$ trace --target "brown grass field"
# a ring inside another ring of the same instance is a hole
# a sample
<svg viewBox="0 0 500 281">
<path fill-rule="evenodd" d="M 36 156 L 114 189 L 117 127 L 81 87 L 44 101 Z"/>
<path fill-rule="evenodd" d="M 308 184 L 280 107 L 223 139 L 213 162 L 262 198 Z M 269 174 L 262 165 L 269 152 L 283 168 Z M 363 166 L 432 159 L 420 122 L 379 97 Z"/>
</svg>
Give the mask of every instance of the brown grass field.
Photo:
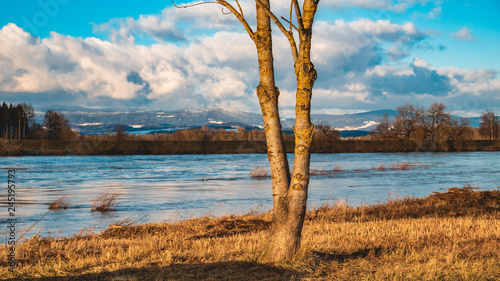
<svg viewBox="0 0 500 281">
<path fill-rule="evenodd" d="M 112 225 L 100 234 L 76 235 L 70 238 L 56 240 L 35 236 L 16 247 L 17 265 L 15 273 L 8 272 L 7 256 L 8 250 L 5 246 L 0 248 L 0 278 L 20 280 L 240 280 L 500 280 L 500 190 L 490 191 L 475 191 L 469 187 L 451 189 L 444 193 L 434 193 L 427 197 L 418 199 L 408 198 L 372 205 L 353 207 L 341 202 L 309 210 L 304 224 L 302 246 L 294 260 L 275 264 L 262 261 L 261 257 L 271 222 L 269 213 L 215 218 L 211 217 L 184 220 L 173 223 L 136 224 L 126 221 Z"/>
</svg>

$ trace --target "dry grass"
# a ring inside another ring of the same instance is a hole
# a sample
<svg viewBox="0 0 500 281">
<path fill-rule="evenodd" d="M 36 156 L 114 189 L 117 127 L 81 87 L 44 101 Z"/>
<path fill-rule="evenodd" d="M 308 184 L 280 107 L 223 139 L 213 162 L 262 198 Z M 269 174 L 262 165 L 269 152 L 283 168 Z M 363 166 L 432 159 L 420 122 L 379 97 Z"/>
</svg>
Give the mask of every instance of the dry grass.
<svg viewBox="0 0 500 281">
<path fill-rule="evenodd" d="M 52 210 L 54 210 L 67 209 L 70 203 L 71 202 L 67 199 L 68 198 L 64 196 L 55 200 L 49 205 L 49 209 Z"/>
<path fill-rule="evenodd" d="M 99 235 L 76 236 L 72 238 L 59 240 L 36 237 L 16 247 L 18 266 L 15 275 L 7 271 L 7 248 L 0 248 L 0 278 L 31 278 L 52 277 L 56 280 L 275 280 L 292 280 L 297 277 L 303 280 L 499 280 L 500 273 L 500 191 L 477 192 L 469 188 L 457 188 L 445 193 L 435 193 L 426 198 L 397 200 L 375 205 L 356 207 L 340 202 L 309 211 L 304 224 L 302 246 L 294 261 L 274 264 L 260 262 L 260 255 L 264 249 L 271 218 L 270 213 L 217 218 L 207 217 L 186 220 L 173 223 L 145 224 L 137 225 L 130 222 L 122 222 L 111 226 Z"/>
<path fill-rule="evenodd" d="M 310 176 L 318 176 L 333 175 L 338 173 L 342 171 L 341 168 L 340 164 L 335 164 L 333 169 L 331 170 L 327 170 L 311 169 L 309 173 Z M 261 167 L 254 167 L 250 172 L 250 176 L 253 178 L 259 178 L 270 177 L 270 173 L 268 171 Z"/>
<path fill-rule="evenodd" d="M 317 176 L 332 175 L 336 174 L 340 172 L 341 172 L 341 165 L 339 164 L 335 164 L 334 167 L 334 169 L 330 170 L 320 170 L 314 169 L 310 170 L 310 176 Z"/>
<path fill-rule="evenodd" d="M 114 209 L 117 205 L 116 201 L 118 197 L 117 193 L 111 190 L 106 190 L 108 191 L 103 191 L 97 198 L 91 201 L 91 212 L 97 211 L 102 212 L 106 212 L 114 210 Z"/>
<path fill-rule="evenodd" d="M 380 165 L 381 166 L 379 166 L 373 169 L 376 171 L 382 171 L 386 170 L 386 168 L 382 162 Z"/>
<path fill-rule="evenodd" d="M 391 170 L 407 170 L 412 168 L 408 162 L 404 161 L 400 163 L 400 162 L 393 163 Z"/>
<path fill-rule="evenodd" d="M 251 171 L 250 172 L 250 176 L 253 178 L 259 178 L 270 177 L 270 173 L 265 169 L 261 167 L 253 167 Z"/>
<path fill-rule="evenodd" d="M 372 169 L 376 171 L 395 170 L 407 170 L 416 168 L 416 166 L 412 164 L 405 161 L 401 162 L 395 162 L 391 165 L 393 166 L 385 166 L 384 163 L 382 163 L 377 167 L 376 167 Z M 428 166 L 420 166 L 423 168 L 428 168 Z"/>
</svg>

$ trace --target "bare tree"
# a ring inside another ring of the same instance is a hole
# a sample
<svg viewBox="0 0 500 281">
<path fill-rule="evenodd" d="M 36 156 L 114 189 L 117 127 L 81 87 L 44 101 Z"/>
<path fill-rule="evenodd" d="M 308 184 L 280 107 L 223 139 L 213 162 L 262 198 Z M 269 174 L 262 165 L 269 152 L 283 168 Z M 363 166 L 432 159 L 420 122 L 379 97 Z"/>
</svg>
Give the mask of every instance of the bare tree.
<svg viewBox="0 0 500 281">
<path fill-rule="evenodd" d="M 376 128 L 371 131 L 370 134 L 371 135 L 380 140 L 388 140 L 393 139 L 393 134 L 394 130 L 393 129 L 393 125 L 389 120 L 389 116 L 387 112 L 385 112 L 382 119 L 380 121 Z"/>
<path fill-rule="evenodd" d="M 395 117 L 394 128 L 397 138 L 404 142 L 404 147 L 406 151 L 407 144 L 412 140 L 418 143 L 423 139 L 422 126 L 421 127 L 422 122 L 423 108 L 412 104 L 407 104 L 404 105 L 397 108 L 398 113 Z"/>
<path fill-rule="evenodd" d="M 491 110 L 487 110 L 486 112 L 481 115 L 482 120 L 480 124 L 479 132 L 480 136 L 490 140 L 495 140 L 500 138 L 500 122 L 498 116 L 495 115 Z"/>
<path fill-rule="evenodd" d="M 309 181 L 310 151 L 314 131 L 314 127 L 310 119 L 312 89 L 317 76 L 316 70 L 310 59 L 312 30 L 315 15 L 320 0 L 304 0 L 301 8 L 298 0 L 291 0 L 289 19 L 281 18 L 289 25 L 288 30 L 281 21 L 270 9 L 270 0 L 255 0 L 256 6 L 257 28 L 255 33 L 246 20 L 239 2 L 235 0 L 236 8 L 225 0 L 215 0 L 221 5 L 228 9 L 242 24 L 256 46 L 258 57 L 260 82 L 257 91 L 263 117 L 266 137 L 268 159 L 270 163 L 273 189 L 273 225 L 269 242 L 265 255 L 266 259 L 275 261 L 293 258 L 300 245 L 301 234 L 306 208 L 307 193 Z M 275 85 L 271 29 L 271 20 L 275 23 L 289 41 L 294 62 L 294 68 L 297 80 L 296 101 L 296 122 L 293 128 L 295 135 L 295 152 L 293 172 L 290 173 L 282 132 L 278 107 L 279 90 Z M 294 35 L 294 29 L 298 32 L 299 43 L 297 47 Z M 297 26 L 293 24 L 292 15 L 294 11 Z"/>
<path fill-rule="evenodd" d="M 427 138 L 431 140 L 433 150 L 438 149 L 443 149 L 449 136 L 451 124 L 451 117 L 449 113 L 445 112 L 446 106 L 442 103 L 433 103 L 423 116 L 423 125 L 425 132 Z"/>
<path fill-rule="evenodd" d="M 313 146 L 314 152 L 332 152 L 333 145 L 337 141 L 339 141 L 341 136 L 339 131 L 333 127 L 332 127 L 327 123 L 321 122 L 320 124 L 316 124 L 314 128 Z"/>
<path fill-rule="evenodd" d="M 449 136 L 449 140 L 452 141 L 453 145 L 456 146 L 462 141 L 466 141 L 473 140 L 474 136 L 474 130 L 470 125 L 470 120 L 462 117 L 458 119 L 452 118 L 451 121 Z"/>
<path fill-rule="evenodd" d="M 69 120 L 65 118 L 63 114 L 52 110 L 48 110 L 44 117 L 44 121 L 43 125 L 46 127 L 48 139 L 51 140 L 69 140 L 73 138 L 74 134 L 71 129 L 69 125 Z"/>
</svg>

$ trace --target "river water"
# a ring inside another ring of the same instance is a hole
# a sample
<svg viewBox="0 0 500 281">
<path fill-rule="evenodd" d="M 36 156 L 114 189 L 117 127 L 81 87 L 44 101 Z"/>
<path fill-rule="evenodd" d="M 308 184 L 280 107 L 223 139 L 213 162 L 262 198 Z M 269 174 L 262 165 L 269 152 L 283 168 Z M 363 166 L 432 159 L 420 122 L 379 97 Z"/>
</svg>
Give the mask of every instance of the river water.
<svg viewBox="0 0 500 281">
<path fill-rule="evenodd" d="M 83 230 L 97 232 L 104 230 L 107 226 L 127 218 L 139 222 L 161 222 L 208 215 L 243 214 L 252 211 L 266 211 L 272 207 L 271 178 L 251 178 L 250 171 L 257 166 L 268 170 L 267 156 L 263 154 L 239 154 L 235 155 L 146 155 L 124 156 L 69 156 L 1 157 L 0 163 L 3 173 L 4 184 L 0 214 L 0 225 L 6 226 L 8 217 L 7 194 L 8 169 L 14 169 L 16 177 L 16 238 L 47 213 L 49 204 L 64 195 L 70 202 L 68 209 L 50 212 L 31 229 L 24 237 L 28 238 L 35 234 L 47 237 L 68 237 Z M 329 171 L 321 175 L 311 176 L 308 203 L 308 207 L 318 207 L 327 202 L 345 200 L 352 205 L 377 203 L 403 196 L 423 197 L 429 195 L 431 191 L 444 191 L 451 187 L 461 187 L 467 184 L 477 187 L 481 190 L 496 189 L 500 186 L 500 152 L 462 152 L 458 153 L 404 153 L 312 154 L 311 170 Z M 114 211 L 105 213 L 91 212 L 91 201 L 108 190 L 118 195 L 118 204 Z M 391 170 L 393 163 L 410 163 L 410 170 Z M 7 227 L 0 227 L 0 236 L 6 238 Z M 290 153 L 289 157 L 292 167 L 294 158 Z M 390 169 L 378 170 L 381 165 Z M 330 172 L 336 168 L 338 172 Z"/>
</svg>

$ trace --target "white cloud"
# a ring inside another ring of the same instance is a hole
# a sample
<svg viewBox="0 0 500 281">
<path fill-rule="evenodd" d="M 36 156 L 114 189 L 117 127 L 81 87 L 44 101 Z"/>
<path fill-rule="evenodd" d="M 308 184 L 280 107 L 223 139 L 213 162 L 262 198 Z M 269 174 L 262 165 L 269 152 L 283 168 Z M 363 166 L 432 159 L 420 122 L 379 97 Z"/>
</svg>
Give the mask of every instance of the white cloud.
<svg viewBox="0 0 500 281">
<path fill-rule="evenodd" d="M 0 30 L 0 43 L 3 47 L 0 56 L 0 68 L 0 92 L 27 92 L 38 93 L 61 90 L 70 95 L 83 92 L 90 99 L 104 97 L 115 99 L 130 100 L 143 96 L 148 99 L 156 99 L 166 101 L 177 98 L 187 100 L 184 104 L 190 107 L 198 107 L 208 104 L 217 98 L 224 98 L 231 96 L 235 98 L 250 97 L 253 90 L 248 88 L 257 77 L 247 75 L 249 59 L 255 56 L 245 39 L 238 41 L 242 48 L 233 48 L 241 34 L 222 33 L 193 44 L 188 48 L 183 48 L 170 44 L 160 44 L 147 46 L 113 43 L 94 38 L 81 39 L 54 33 L 48 38 L 41 40 L 32 36 L 13 24 L 9 24 Z M 129 81 L 131 73 L 135 73 L 140 82 Z M 241 54 L 237 50 L 247 52 Z"/>
<path fill-rule="evenodd" d="M 205 5 L 189 9 L 166 9 L 155 15 L 144 15 L 137 18 L 113 19 L 106 23 L 94 25 L 95 30 L 109 35 L 109 41 L 93 38 L 77 38 L 56 33 L 45 39 L 33 37 L 12 23 L 0 29 L 0 93 L 16 94 L 20 97 L 33 97 L 29 93 L 51 93 L 57 100 L 46 98 L 46 102 L 57 103 L 62 100 L 85 106 L 106 106 L 112 103 L 168 109 L 223 107 L 259 112 L 259 105 L 254 93 L 259 81 L 255 46 L 234 16 L 221 14 L 218 5 Z M 430 36 L 421 31 L 411 22 L 396 24 L 388 20 L 359 19 L 350 23 L 340 19 L 333 22 L 317 20 L 314 29 L 312 59 L 318 72 L 313 99 L 314 111 L 321 112 L 348 110 L 366 110 L 375 108 L 394 108 L 408 101 L 429 102 L 488 94 L 484 102 L 492 100 L 497 103 L 500 84 L 495 70 L 467 70 L 455 68 L 435 68 L 423 58 L 412 58 L 412 52 Z M 283 112 L 293 112 L 295 105 L 295 78 L 288 41 L 275 29 L 273 40 L 277 85 L 281 90 L 280 101 Z M 374 9 L 402 10 L 428 1 L 389 1 L 381 0 L 365 1 L 359 0 L 322 3 L 329 6 L 343 4 Z M 272 2 L 286 16 L 289 1 L 281 0 Z M 248 19 L 253 21 L 251 1 L 242 2 Z M 157 43 L 147 46 L 138 44 L 143 39 L 154 39 Z"/>
<path fill-rule="evenodd" d="M 466 27 L 463 27 L 455 33 L 451 33 L 450 35 L 459 41 L 467 41 L 471 42 L 472 41 L 476 41 L 477 39 L 472 35 L 472 31 L 470 30 Z"/>
</svg>

